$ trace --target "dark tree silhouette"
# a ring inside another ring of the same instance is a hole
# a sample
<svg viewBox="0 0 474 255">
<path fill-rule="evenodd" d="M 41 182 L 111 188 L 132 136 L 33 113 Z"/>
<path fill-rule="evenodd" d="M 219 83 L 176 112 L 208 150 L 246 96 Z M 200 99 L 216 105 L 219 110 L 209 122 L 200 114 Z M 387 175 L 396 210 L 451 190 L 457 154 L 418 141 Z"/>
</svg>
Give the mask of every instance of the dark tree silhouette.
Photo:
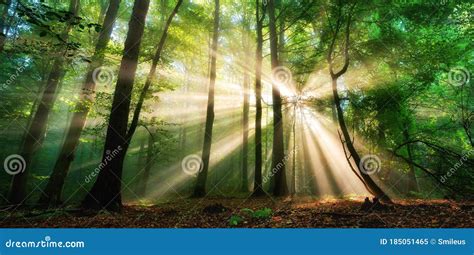
<svg viewBox="0 0 474 255">
<path fill-rule="evenodd" d="M 361 158 L 354 146 L 344 119 L 344 114 L 341 105 L 341 101 L 337 89 L 337 82 L 340 77 L 346 73 L 349 66 L 350 31 L 352 20 L 353 11 L 355 4 L 351 5 L 345 27 L 345 33 L 344 37 L 345 39 L 343 53 L 344 62 L 339 71 L 335 72 L 334 67 L 334 50 L 336 41 L 339 33 L 343 25 L 344 19 L 342 12 L 343 6 L 339 6 L 339 11 L 335 28 L 329 48 L 327 59 L 329 66 L 329 70 L 332 82 L 332 88 L 335 106 L 337 111 L 338 121 L 343 137 L 343 141 L 355 163 L 361 178 L 369 192 L 370 192 L 382 201 L 389 203 L 391 203 L 390 199 L 386 194 L 372 179 L 361 166 Z M 348 160 L 350 165 L 350 161 Z"/>
<path fill-rule="evenodd" d="M 103 154 L 102 161 L 107 163 L 100 171 L 97 179 L 92 188 L 86 196 L 82 204 L 84 208 L 91 209 L 105 209 L 113 211 L 121 211 L 122 207 L 121 184 L 122 168 L 126 150 L 125 148 L 127 141 L 126 137 L 127 133 L 128 118 L 131 101 L 131 95 L 138 63 L 141 42 L 150 1 L 148 0 L 135 0 L 129 26 L 117 82 L 113 99 Z M 109 154 L 114 151 L 118 151 L 113 158 Z"/>
<path fill-rule="evenodd" d="M 209 83 L 208 99 L 206 121 L 205 127 L 203 148 L 202 155 L 202 170 L 198 174 L 196 184 L 193 195 L 195 197 L 203 197 L 206 193 L 206 184 L 209 167 L 211 147 L 212 141 L 212 135 L 214 119 L 214 97 L 216 77 L 216 72 L 217 52 L 218 48 L 219 28 L 219 10 L 220 6 L 219 4 L 219 0 L 215 0 L 214 23 L 213 32 L 213 36 L 211 48 L 210 82 Z"/>
<path fill-rule="evenodd" d="M 42 145 L 47 129 L 47 122 L 53 108 L 59 88 L 60 81 L 65 74 L 67 61 L 65 57 L 67 50 L 67 46 L 61 54 L 55 58 L 42 95 L 37 107 L 36 111 L 31 113 L 34 115 L 24 137 L 24 140 L 19 154 L 24 158 L 26 165 L 24 171 L 14 176 L 13 178 L 9 195 L 9 203 L 18 204 L 24 203 L 27 198 L 27 180 L 32 161 L 33 156 Z M 73 26 L 73 23 L 79 10 L 80 2 L 79 0 L 70 0 L 69 12 L 72 14 L 66 23 L 66 27 L 61 35 L 62 40 L 67 42 L 69 38 L 69 34 Z"/>
<path fill-rule="evenodd" d="M 158 44 L 146 82 L 141 92 L 129 127 L 127 128 L 130 111 L 131 97 L 135 75 L 138 63 L 138 58 L 145 21 L 149 5 L 149 1 L 144 1 L 136 0 L 129 25 L 129 30 L 125 44 L 124 53 L 114 96 L 107 135 L 105 148 L 103 156 L 103 162 L 108 160 L 109 156 L 107 153 L 119 149 L 117 156 L 113 157 L 110 161 L 100 172 L 97 180 L 89 193 L 83 201 L 83 206 L 87 208 L 96 209 L 100 209 L 104 208 L 113 211 L 121 211 L 122 207 L 121 190 L 122 176 L 124 159 L 132 138 L 138 126 L 140 114 L 147 94 L 156 74 L 157 67 L 160 60 L 162 51 L 167 37 L 169 28 L 183 1 L 179 0 L 168 18 L 163 30 L 161 38 Z M 126 71 L 131 69 L 131 73 Z"/>
<path fill-rule="evenodd" d="M 262 80 L 261 82 L 262 74 L 262 62 L 263 34 L 262 30 L 265 13 L 263 6 L 259 0 L 256 0 L 256 30 L 257 36 L 256 40 L 257 42 L 256 53 L 255 76 L 255 90 L 256 108 L 255 131 L 255 168 L 254 185 L 253 196 L 260 196 L 264 194 L 263 188 L 262 177 L 262 166 L 263 162 L 262 157 Z"/>
<path fill-rule="evenodd" d="M 94 72 L 102 65 L 104 58 L 104 52 L 110 39 L 119 8 L 121 0 L 110 0 L 100 33 L 96 44 L 95 51 L 88 69 L 85 80 L 81 90 L 80 99 L 76 105 L 66 136 L 48 183 L 44 191 L 41 196 L 39 203 L 44 204 L 57 205 L 61 203 L 61 192 L 71 164 L 74 159 L 74 155 L 80 140 L 81 133 L 85 125 L 90 106 L 93 100 L 94 91 L 96 86 L 94 79 Z"/>
<path fill-rule="evenodd" d="M 272 84 L 273 114 L 273 129 L 274 127 L 273 138 L 272 163 L 271 172 L 275 172 L 274 178 L 275 180 L 275 186 L 273 192 L 274 196 L 285 196 L 289 194 L 289 192 L 286 178 L 284 144 L 283 128 L 282 105 L 281 93 L 275 84 Z M 278 56 L 278 41 L 275 18 L 275 5 L 274 0 L 268 0 L 269 29 L 270 35 L 271 66 L 274 69 L 280 66 Z"/>
</svg>

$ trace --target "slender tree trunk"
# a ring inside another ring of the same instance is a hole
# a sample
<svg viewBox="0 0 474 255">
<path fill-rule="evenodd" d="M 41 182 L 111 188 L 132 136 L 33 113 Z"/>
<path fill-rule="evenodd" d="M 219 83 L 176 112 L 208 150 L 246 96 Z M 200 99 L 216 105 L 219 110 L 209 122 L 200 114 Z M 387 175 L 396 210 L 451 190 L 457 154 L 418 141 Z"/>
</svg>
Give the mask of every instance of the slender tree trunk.
<svg viewBox="0 0 474 255">
<path fill-rule="evenodd" d="M 134 112 L 130 126 L 126 135 L 126 145 L 125 149 L 128 149 L 128 146 L 137 128 L 143 104 L 156 75 L 157 65 L 161 58 L 161 54 L 165 44 L 168 34 L 169 28 L 183 1 L 184 0 L 178 0 L 176 5 L 172 12 L 168 18 L 166 23 L 163 29 L 162 35 L 158 44 L 158 46 L 153 59 L 152 64 L 143 88 L 141 92 L 136 106 Z"/>
<path fill-rule="evenodd" d="M 179 0 L 166 22 L 152 62 L 151 68 L 137 102 L 129 128 L 127 128 L 134 79 L 138 63 L 139 49 L 144 28 L 144 23 L 149 6 L 149 0 L 136 0 L 132 15 L 136 18 L 130 20 L 129 30 L 125 44 L 124 55 L 122 62 L 116 89 L 112 106 L 113 111 L 110 116 L 109 127 L 107 134 L 103 162 L 107 160 L 107 151 L 112 151 L 118 148 L 120 149 L 119 154 L 108 163 L 100 172 L 98 178 L 91 191 L 85 199 L 83 203 L 84 207 L 88 208 L 97 209 L 105 208 L 112 211 L 121 211 L 122 206 L 121 191 L 122 176 L 124 159 L 132 138 L 137 128 L 142 107 L 149 89 L 153 82 L 164 45 L 168 34 L 168 30 L 174 17 L 177 13 L 183 1 Z M 133 72 L 126 72 L 130 70 Z"/>
<path fill-rule="evenodd" d="M 259 1 L 260 0 L 256 0 L 256 19 L 257 41 L 256 54 L 255 77 L 255 87 L 256 109 L 255 132 L 255 167 L 253 196 L 260 196 L 264 194 L 263 190 L 262 175 L 262 162 L 263 164 L 262 155 L 262 84 L 261 80 L 262 72 L 262 56 L 263 40 L 262 23 L 266 12 L 263 12 L 260 18 L 260 11 L 261 5 Z"/>
<path fill-rule="evenodd" d="M 250 89 L 250 83 L 249 70 L 246 68 L 244 68 L 243 81 L 243 109 L 242 126 L 243 130 L 242 135 L 243 135 L 242 142 L 242 156 L 241 160 L 242 166 L 242 170 L 241 191 L 247 193 L 245 192 L 249 192 L 248 183 L 248 151 L 249 121 L 249 111 Z M 247 13 L 244 13 L 243 24 L 242 43 L 244 55 L 243 59 L 247 64 L 250 60 L 251 54 L 248 49 L 249 41 L 248 33 L 250 33 L 250 25 L 248 21 Z"/>
<path fill-rule="evenodd" d="M 42 145 L 47 128 L 47 122 L 55 101 L 60 80 L 65 75 L 66 61 L 62 54 L 55 59 L 50 73 L 42 96 L 38 104 L 38 109 L 37 109 L 29 127 L 22 146 L 20 154 L 24 159 L 26 164 L 23 172 L 16 175 L 13 178 L 9 196 L 9 201 L 14 204 L 19 204 L 24 203 L 27 198 L 27 180 L 33 157 L 36 152 Z M 70 31 L 72 28 L 72 22 L 79 10 L 79 0 L 71 0 L 69 10 L 74 15 L 67 23 L 66 28 L 61 35 L 65 42 L 68 40 Z"/>
<path fill-rule="evenodd" d="M 299 160 L 297 161 L 298 165 L 298 169 L 299 169 L 297 177 L 297 183 L 296 187 L 298 187 L 298 189 L 296 189 L 296 194 L 303 193 L 303 195 L 306 189 L 305 169 L 308 169 L 304 166 L 306 166 L 305 153 L 305 145 L 304 132 L 299 132 L 298 136 L 298 140 L 301 141 L 301 150 L 300 148 L 301 153 L 299 155 Z M 301 114 L 299 117 L 299 123 L 303 123 L 303 117 Z M 303 131 L 303 126 L 302 128 L 300 125 L 301 129 L 298 129 Z M 303 125 L 305 124 L 300 124 Z"/>
<path fill-rule="evenodd" d="M 273 136 L 272 167 L 272 171 L 274 171 L 275 185 L 273 192 L 274 196 L 285 196 L 289 194 L 288 186 L 287 184 L 284 158 L 285 158 L 284 152 L 282 106 L 282 101 L 280 92 L 275 83 L 272 87 L 273 111 L 273 123 L 274 131 Z M 275 20 L 275 9 L 274 0 L 268 0 L 269 27 L 270 35 L 271 65 L 273 69 L 279 67 L 277 36 Z"/>
<path fill-rule="evenodd" d="M 186 145 L 187 141 L 187 132 L 186 121 L 184 121 L 180 124 L 182 125 L 180 129 L 181 134 L 180 139 L 180 149 L 182 153 L 180 154 L 183 156 L 187 155 L 187 149 Z M 189 79 L 189 72 L 188 68 L 185 68 L 185 80 L 183 90 L 183 94 L 187 96 L 188 95 Z M 189 105 L 187 100 L 185 100 L 183 107 L 185 111 L 188 111 Z"/>
<path fill-rule="evenodd" d="M 249 106 L 250 88 L 249 75 L 247 70 L 245 70 L 244 77 L 244 82 L 243 86 L 244 88 L 243 113 L 243 138 L 242 143 L 243 141 L 242 152 L 242 192 L 248 192 L 248 146 L 249 124 Z"/>
<path fill-rule="evenodd" d="M 336 25 L 336 27 L 328 53 L 327 60 L 329 66 L 329 70 L 332 82 L 332 87 L 334 100 L 338 118 L 338 122 L 344 139 L 344 142 L 359 171 L 360 176 L 361 176 L 370 192 L 383 201 L 389 203 L 393 203 L 385 193 L 372 179 L 361 166 L 361 158 L 354 146 L 346 124 L 345 122 L 344 115 L 341 105 L 341 101 L 337 89 L 337 84 L 338 78 L 345 74 L 349 66 L 349 60 L 350 28 L 352 20 L 352 12 L 355 4 L 351 7 L 345 31 L 345 39 L 343 56 L 344 58 L 344 66 L 337 72 L 334 71 L 333 55 L 336 39 L 341 27 L 342 17 L 339 15 Z M 343 9 L 341 5 L 340 10 Z"/>
<path fill-rule="evenodd" d="M 369 193 L 370 192 L 380 199 L 386 202 L 391 202 L 389 198 L 372 179 L 369 175 L 364 172 L 366 171 L 361 170 L 360 167 L 361 158 L 353 144 L 343 116 L 343 111 L 341 107 L 341 102 L 337 90 L 337 78 L 332 80 L 333 96 L 334 96 L 338 118 L 339 125 L 341 129 L 344 138 L 344 142 L 347 148 L 355 163 L 359 170 L 359 173 L 369 189 Z"/>
<path fill-rule="evenodd" d="M 285 61 L 285 17 L 284 17 L 282 1 L 280 0 L 275 0 L 276 6 L 276 10 L 278 10 L 278 18 L 277 22 L 278 30 L 278 55 L 279 65 L 284 65 Z"/>
<path fill-rule="evenodd" d="M 296 141 L 296 106 L 294 106 L 293 112 L 293 116 L 292 135 L 293 146 L 292 151 L 293 151 L 292 160 L 292 186 L 292 193 L 293 195 L 296 194 L 296 158 L 297 154 Z"/>
<path fill-rule="evenodd" d="M 138 122 L 143 104 L 146 96 L 153 81 L 154 76 L 155 76 L 158 63 L 161 57 L 161 53 L 163 49 L 167 36 L 168 30 L 174 17 L 177 13 L 183 1 L 179 0 L 178 1 L 174 9 L 168 18 L 167 22 L 165 24 L 165 17 L 164 13 L 166 12 L 167 0 L 161 0 L 160 3 L 160 8 L 162 13 L 160 19 L 160 24 L 164 25 L 162 31 L 162 35 L 159 43 L 152 63 L 152 67 L 150 71 L 146 81 L 139 98 L 138 103 L 135 109 L 131 124 L 129 130 L 127 134 L 127 148 L 138 126 Z M 141 181 L 141 189 L 139 193 L 143 198 L 146 195 L 149 178 L 154 157 L 154 139 L 150 129 L 149 133 L 147 152 L 144 169 Z"/>
<path fill-rule="evenodd" d="M 210 78 L 209 86 L 208 91 L 208 100 L 206 120 L 202 156 L 202 170 L 198 173 L 196 185 L 193 196 L 196 197 L 203 197 L 206 193 L 206 183 L 209 166 L 211 148 L 212 140 L 212 135 L 214 119 L 214 90 L 216 78 L 216 69 L 217 55 L 219 32 L 219 24 L 220 20 L 219 13 L 220 3 L 219 5 L 219 0 L 215 0 L 214 24 L 213 31 L 213 37 L 211 49 L 211 55 Z"/>
<path fill-rule="evenodd" d="M 98 177 L 92 188 L 85 198 L 82 204 L 84 208 L 93 209 L 105 209 L 113 211 L 121 211 L 122 207 L 122 199 L 121 188 L 123 164 L 126 150 L 128 117 L 130 109 L 132 91 L 137 68 L 141 42 L 150 1 L 148 0 L 135 0 L 126 40 L 124 50 L 113 100 L 105 142 L 102 162 L 105 166 L 100 171 Z M 111 152 L 115 152 L 111 157 Z"/>
<path fill-rule="evenodd" d="M 81 90 L 80 101 L 76 104 L 74 113 L 58 158 L 56 162 L 47 185 L 39 200 L 39 204 L 57 205 L 61 203 L 61 192 L 71 164 L 74 159 L 74 155 L 78 145 L 82 131 L 85 125 L 88 113 L 93 100 L 96 84 L 94 80 L 94 74 L 102 64 L 104 59 L 104 52 L 110 39 L 119 8 L 121 0 L 111 0 L 108 7 L 97 43 L 92 61 L 88 69 L 85 80 Z"/>
</svg>

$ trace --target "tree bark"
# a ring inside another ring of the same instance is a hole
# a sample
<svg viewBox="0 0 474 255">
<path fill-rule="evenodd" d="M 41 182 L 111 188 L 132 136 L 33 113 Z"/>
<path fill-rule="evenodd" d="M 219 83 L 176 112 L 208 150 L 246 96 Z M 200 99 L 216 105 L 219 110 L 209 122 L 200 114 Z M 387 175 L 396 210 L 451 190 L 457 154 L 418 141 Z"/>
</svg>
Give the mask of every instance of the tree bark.
<svg viewBox="0 0 474 255">
<path fill-rule="evenodd" d="M 248 183 L 248 152 L 249 144 L 248 146 L 249 126 L 249 112 L 250 90 L 250 83 L 249 70 L 245 67 L 243 71 L 243 106 L 242 129 L 243 129 L 242 136 L 243 134 L 242 141 L 242 170 L 241 191 L 246 193 L 249 192 Z M 251 55 L 248 48 L 249 42 L 250 25 L 248 20 L 247 13 L 244 14 L 243 23 L 242 43 L 244 55 L 243 60 L 247 63 L 250 61 Z"/>
<path fill-rule="evenodd" d="M 242 143 L 243 141 L 242 152 L 242 192 L 248 192 L 248 146 L 249 124 L 249 100 L 250 92 L 249 75 L 247 70 L 244 70 L 244 81 L 243 85 L 244 89 L 243 110 L 243 136 Z"/>
<path fill-rule="evenodd" d="M 151 68 L 149 72 L 144 86 L 141 92 L 136 106 L 134 112 L 130 126 L 128 131 L 126 135 L 126 144 L 125 149 L 128 149 L 128 146 L 138 126 L 139 119 L 141 112 L 141 110 L 150 87 L 155 79 L 158 62 L 159 62 L 161 58 L 161 54 L 168 35 L 169 28 L 183 1 L 184 0 L 178 0 L 176 5 L 172 12 L 168 18 L 166 23 L 163 29 L 162 35 L 158 44 L 158 46 L 153 59 Z"/>
<path fill-rule="evenodd" d="M 292 150 L 292 173 L 291 188 L 292 186 L 291 194 L 294 195 L 296 194 L 296 159 L 297 155 L 296 140 L 296 114 L 296 106 L 294 106 L 293 109 L 293 115 L 292 134 L 292 139 L 293 143 Z"/>
<path fill-rule="evenodd" d="M 273 135 L 273 140 L 272 163 L 271 171 L 275 173 L 274 177 L 275 181 L 275 186 L 273 191 L 273 195 L 278 196 L 285 196 L 289 194 L 289 192 L 286 178 L 283 133 L 282 103 L 281 95 L 279 90 L 275 84 L 272 84 L 273 114 L 273 126 L 274 130 Z M 273 69 L 279 67 L 278 50 L 278 40 L 275 21 L 275 7 L 274 0 L 268 0 L 269 27 L 270 37 L 271 65 Z"/>
<path fill-rule="evenodd" d="M 111 0 L 108 7 L 97 43 L 92 61 L 90 65 L 81 91 L 80 98 L 77 104 L 63 144 L 47 185 L 39 200 L 39 204 L 56 205 L 61 204 L 61 192 L 71 164 L 74 159 L 74 155 L 79 144 L 81 133 L 84 128 L 91 104 L 93 103 L 93 96 L 95 92 L 94 71 L 102 65 L 104 58 L 104 52 L 110 39 L 113 28 L 118 12 L 121 0 Z"/>
<path fill-rule="evenodd" d="M 256 54 L 255 77 L 255 87 L 256 109 L 255 132 L 255 167 L 253 195 L 256 196 L 260 196 L 264 194 L 263 188 L 262 177 L 262 166 L 263 162 L 262 155 L 262 84 L 261 80 L 262 74 L 262 67 L 263 31 L 262 33 L 263 20 L 265 16 L 265 12 L 263 10 L 260 18 L 260 4 L 259 0 L 256 0 L 256 23 L 257 39 Z"/>
<path fill-rule="evenodd" d="M 332 82 L 332 89 L 339 125 L 343 135 L 344 141 L 343 141 L 346 146 L 358 169 L 360 175 L 364 181 L 369 192 L 370 192 L 382 201 L 389 203 L 393 203 L 385 193 L 360 166 L 361 158 L 354 146 L 344 119 L 344 114 L 341 105 L 341 100 L 338 94 L 337 85 L 338 78 L 345 74 L 349 66 L 349 57 L 350 29 L 352 21 L 352 12 L 355 5 L 352 5 L 346 26 L 345 33 L 345 39 L 343 56 L 344 58 L 344 66 L 337 72 L 334 71 L 333 55 L 335 43 L 341 26 L 342 20 L 341 11 L 340 11 L 335 30 L 329 49 L 327 59 L 329 66 L 329 71 Z M 340 5 L 340 10 L 343 8 Z"/>
<path fill-rule="evenodd" d="M 155 77 L 158 63 L 168 34 L 168 30 L 174 17 L 177 13 L 183 1 L 179 0 L 174 9 L 168 18 L 164 28 L 153 59 L 151 68 L 144 86 L 140 94 L 137 104 L 135 108 L 130 126 L 127 130 L 128 116 L 130 112 L 131 94 L 138 61 L 139 48 L 141 43 L 141 38 L 143 34 L 145 20 L 149 6 L 149 0 L 136 0 L 133 11 L 135 19 L 131 19 L 124 52 L 125 52 L 121 67 L 114 97 L 107 135 L 103 161 L 107 159 L 107 152 L 121 147 L 121 149 L 116 158 L 112 159 L 106 167 L 100 171 L 99 176 L 91 191 L 85 199 L 83 203 L 84 207 L 94 209 L 99 209 L 104 208 L 111 211 L 121 211 L 122 207 L 121 192 L 121 185 L 124 159 L 132 138 L 137 128 L 142 107 L 149 89 Z M 127 69 L 133 71 L 131 76 L 127 73 Z M 132 50 L 132 55 L 128 56 L 131 52 L 126 49 Z M 93 199 L 96 195 L 100 198 Z M 136 29 L 140 31 L 132 31 Z"/>
<path fill-rule="evenodd" d="M 65 69 L 66 61 L 63 54 L 55 58 L 54 62 L 36 111 L 29 127 L 19 154 L 25 159 L 25 171 L 14 176 L 12 182 L 9 195 L 9 202 L 15 204 L 23 204 L 27 198 L 27 181 L 33 157 L 36 152 L 42 145 L 47 128 L 47 122 L 55 101 L 58 90 L 59 83 L 65 73 Z M 63 41 L 68 41 L 70 31 L 72 28 L 72 21 L 78 13 L 80 0 L 70 0 L 69 12 L 73 13 L 71 19 L 67 22 L 66 27 L 62 34 Z"/>
<path fill-rule="evenodd" d="M 82 203 L 84 208 L 97 210 L 104 209 L 112 211 L 121 211 L 122 207 L 122 203 L 121 188 L 123 164 L 126 150 L 128 117 L 130 109 L 132 91 L 137 68 L 141 42 L 144 30 L 146 18 L 150 2 L 149 0 L 135 0 L 126 40 L 124 50 L 113 100 L 102 160 L 105 166 L 100 171 L 97 179 L 89 193 L 86 196 Z M 108 156 L 112 152 L 116 152 L 114 157 Z"/>
<path fill-rule="evenodd" d="M 195 197 L 203 197 L 206 193 L 206 183 L 209 166 L 211 146 L 212 142 L 212 136 L 214 117 L 214 90 L 216 78 L 216 67 L 217 55 L 219 32 L 219 21 L 220 23 L 219 11 L 220 7 L 219 0 L 215 0 L 214 24 L 213 31 L 213 37 L 211 49 L 211 55 L 210 78 L 209 86 L 208 91 L 208 99 L 206 121 L 205 127 L 203 148 L 202 155 L 202 165 L 201 170 L 198 174 L 196 184 L 193 195 Z"/>
<path fill-rule="evenodd" d="M 186 147 L 187 141 L 187 129 L 186 122 L 185 120 L 181 123 L 180 134 L 180 141 L 179 139 L 180 146 L 181 156 L 184 157 L 187 155 L 187 145 Z M 182 91 L 184 95 L 188 96 L 189 82 L 190 78 L 189 77 L 189 72 L 188 67 L 185 67 L 185 80 L 183 88 L 183 91 Z M 188 111 L 189 105 L 187 100 L 185 100 L 182 107 L 183 107 L 185 111 Z"/>
</svg>

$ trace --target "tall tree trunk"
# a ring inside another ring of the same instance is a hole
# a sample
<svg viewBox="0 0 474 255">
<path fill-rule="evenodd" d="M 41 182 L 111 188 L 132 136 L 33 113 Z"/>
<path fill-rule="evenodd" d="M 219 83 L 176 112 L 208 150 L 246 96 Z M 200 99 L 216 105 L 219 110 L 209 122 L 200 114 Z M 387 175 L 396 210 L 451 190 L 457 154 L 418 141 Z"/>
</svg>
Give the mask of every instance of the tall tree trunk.
<svg viewBox="0 0 474 255">
<path fill-rule="evenodd" d="M 292 134 L 292 139 L 293 143 L 292 150 L 292 176 L 291 185 L 292 189 L 291 191 L 294 196 L 296 193 L 296 158 L 297 154 L 296 139 L 296 122 L 297 118 L 296 113 L 296 106 L 294 106 L 293 109 L 293 115 Z"/>
<path fill-rule="evenodd" d="M 327 59 L 329 66 L 329 70 L 332 82 L 332 90 L 338 118 L 338 122 L 344 139 L 344 144 L 345 144 L 359 171 L 360 175 L 371 193 L 383 201 L 389 203 L 393 203 L 385 193 L 372 179 L 361 166 L 361 158 L 354 146 L 344 119 L 344 114 L 341 105 L 341 100 L 338 94 L 337 85 L 338 78 L 345 74 L 349 66 L 349 58 L 350 30 L 352 19 L 352 14 L 355 4 L 353 4 L 349 12 L 345 32 L 345 39 L 343 56 L 344 60 L 344 66 L 337 72 L 334 71 L 334 61 L 333 57 L 335 44 L 343 19 L 341 15 L 341 10 L 337 21 L 335 30 L 329 49 Z M 340 5 L 340 10 L 343 8 Z"/>
<path fill-rule="evenodd" d="M 157 65 L 161 58 L 161 54 L 165 44 L 168 34 L 169 28 L 183 1 L 184 0 L 178 0 L 175 7 L 172 12 L 168 18 L 166 23 L 163 29 L 162 35 L 158 44 L 157 49 L 153 58 L 151 67 L 146 79 L 145 84 L 140 94 L 136 107 L 135 107 L 131 123 L 127 133 L 125 137 L 126 143 L 125 149 L 128 149 L 128 146 L 138 126 L 140 116 L 143 104 L 150 88 L 154 80 L 156 75 Z"/>
<path fill-rule="evenodd" d="M 42 145 L 46 132 L 48 119 L 53 107 L 56 97 L 60 80 L 64 75 L 67 62 L 63 54 L 55 59 L 42 96 L 38 104 L 38 109 L 37 109 L 29 127 L 22 146 L 20 154 L 24 159 L 26 164 L 23 172 L 14 176 L 12 182 L 9 197 L 9 202 L 16 204 L 24 203 L 27 198 L 27 180 L 33 157 L 36 152 Z M 71 0 L 70 3 L 69 10 L 73 15 L 67 23 L 62 35 L 63 41 L 68 41 L 70 31 L 72 28 L 72 23 L 78 13 L 80 1 L 78 0 Z"/>
<path fill-rule="evenodd" d="M 212 141 L 212 136 L 214 117 L 214 90 L 216 79 L 216 69 L 217 55 L 219 32 L 219 9 L 220 7 L 219 0 L 215 0 L 214 22 L 212 43 L 211 50 L 210 80 L 209 84 L 208 93 L 208 99 L 206 121 L 205 127 L 203 148 L 202 155 L 202 165 L 201 170 L 198 174 L 196 184 L 193 195 L 195 197 L 203 197 L 206 193 L 206 184 L 207 176 L 209 168 L 210 154 Z"/>
<path fill-rule="evenodd" d="M 180 134 L 180 141 L 179 139 L 181 155 L 183 157 L 187 155 L 187 145 L 186 147 L 187 139 L 187 132 L 186 121 L 183 121 L 183 123 L 181 123 Z M 182 91 L 185 96 L 188 96 L 189 80 L 189 71 L 187 67 L 185 67 L 185 80 L 183 88 L 183 91 Z M 188 112 L 189 105 L 187 100 L 185 100 L 183 106 L 184 110 Z"/>
<path fill-rule="evenodd" d="M 243 71 L 243 109 L 242 126 L 243 130 L 242 135 L 243 135 L 242 142 L 242 156 L 241 160 L 242 166 L 242 170 L 241 191 L 247 193 L 245 192 L 249 192 L 248 183 L 248 152 L 249 144 L 248 146 L 249 126 L 249 111 L 250 89 L 250 83 L 249 70 L 245 67 Z M 251 54 L 248 49 L 249 41 L 250 25 L 248 19 L 246 11 L 243 15 L 243 24 L 242 43 L 244 55 L 243 59 L 246 63 L 250 62 Z"/>
<path fill-rule="evenodd" d="M 61 201 L 61 192 L 71 164 L 74 159 L 74 155 L 80 140 L 81 133 L 85 125 L 88 113 L 93 100 L 96 84 L 94 80 L 94 74 L 102 64 L 104 59 L 104 52 L 110 39 L 119 8 L 121 0 L 110 0 L 99 37 L 96 46 L 92 61 L 89 66 L 83 86 L 82 86 L 80 98 L 77 104 L 63 144 L 47 185 L 39 200 L 39 204 L 58 205 Z"/>
<path fill-rule="evenodd" d="M 248 70 L 244 70 L 244 81 L 243 85 L 244 89 L 243 96 L 244 94 L 243 107 L 243 123 L 242 121 L 243 129 L 242 162 L 242 192 L 248 192 L 248 146 L 249 124 L 249 108 L 250 86 Z"/>
<path fill-rule="evenodd" d="M 98 209 L 105 208 L 112 211 L 121 211 L 122 207 L 121 190 L 122 175 L 124 159 L 132 138 L 137 128 L 142 107 L 149 89 L 153 82 L 164 45 L 168 34 L 168 30 L 172 21 L 183 1 L 179 0 L 174 9 L 168 18 L 164 28 L 153 59 L 151 67 L 135 108 L 130 126 L 127 128 L 134 79 L 138 63 L 139 48 L 141 43 L 141 38 L 143 34 L 145 20 L 149 6 L 149 0 L 136 0 L 132 15 L 135 19 L 130 20 L 129 30 L 125 44 L 124 54 L 112 106 L 113 111 L 110 116 L 109 127 L 107 133 L 103 161 L 107 159 L 107 151 L 112 151 L 120 148 L 119 154 L 108 163 L 100 172 L 98 178 L 91 191 L 83 202 L 83 206 L 87 208 Z M 130 70 L 133 72 L 126 72 Z"/>
<path fill-rule="evenodd" d="M 260 196 L 264 194 L 263 190 L 262 175 L 262 166 L 263 162 L 262 155 L 262 84 L 261 80 L 262 72 L 262 58 L 263 38 L 262 25 L 265 14 L 265 12 L 263 12 L 260 18 L 260 11 L 261 5 L 259 1 L 260 0 L 256 0 L 256 19 L 257 41 L 256 54 L 255 77 L 255 87 L 256 109 L 255 132 L 255 167 L 253 196 Z"/>
<path fill-rule="evenodd" d="M 284 152 L 282 106 L 282 101 L 280 92 L 276 84 L 272 84 L 273 114 L 273 125 L 274 129 L 273 138 L 272 165 L 271 171 L 275 173 L 274 177 L 275 181 L 275 186 L 273 192 L 274 196 L 285 196 L 289 194 L 288 186 L 287 184 L 284 158 L 285 158 Z M 271 67 L 274 69 L 279 66 L 278 51 L 278 40 L 275 21 L 275 9 L 274 0 L 268 0 L 269 27 L 270 35 Z"/>
<path fill-rule="evenodd" d="M 343 112 L 341 105 L 341 101 L 338 94 L 337 89 L 337 78 L 333 78 L 332 83 L 333 94 L 337 112 L 339 125 L 341 129 L 344 138 L 344 142 L 358 169 L 359 169 L 359 173 L 372 194 L 380 199 L 385 202 L 391 203 L 390 199 L 385 193 L 372 179 L 360 166 L 361 158 L 354 146 L 351 139 L 349 132 L 345 123 Z"/>
<path fill-rule="evenodd" d="M 275 9 L 278 10 L 277 22 L 278 30 L 278 55 L 279 65 L 284 65 L 285 61 L 285 19 L 283 9 L 283 5 L 281 0 L 275 0 Z"/>
<path fill-rule="evenodd" d="M 125 158 L 127 129 L 131 100 L 131 95 L 133 88 L 135 76 L 137 68 L 141 42 L 150 1 L 148 0 L 135 0 L 131 17 L 129 23 L 129 28 L 125 44 L 124 51 L 112 104 L 102 160 L 105 166 L 100 171 L 97 179 L 89 193 L 86 196 L 82 204 L 84 208 L 93 209 L 105 209 L 113 211 L 121 211 L 122 207 L 121 181 L 123 166 L 123 162 Z M 113 157 L 109 156 L 110 152 L 115 152 Z"/>
</svg>

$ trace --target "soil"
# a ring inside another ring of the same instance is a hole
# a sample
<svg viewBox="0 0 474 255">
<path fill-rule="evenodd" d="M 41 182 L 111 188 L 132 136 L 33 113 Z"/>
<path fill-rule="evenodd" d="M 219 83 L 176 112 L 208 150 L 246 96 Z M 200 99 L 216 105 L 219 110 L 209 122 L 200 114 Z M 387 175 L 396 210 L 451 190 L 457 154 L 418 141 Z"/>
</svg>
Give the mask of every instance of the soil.
<svg viewBox="0 0 474 255">
<path fill-rule="evenodd" d="M 89 212 L 69 208 L 44 210 L 20 208 L 3 208 L 0 212 L 0 227 L 7 228 L 137 228 L 284 228 L 474 228 L 474 201 L 455 202 L 447 200 L 395 200 L 393 204 L 387 205 L 367 206 L 363 200 L 315 200 L 310 198 L 286 199 L 267 198 L 245 199 L 223 198 L 186 199 L 152 205 L 134 204 L 126 204 L 121 213 L 99 212 Z"/>
</svg>

